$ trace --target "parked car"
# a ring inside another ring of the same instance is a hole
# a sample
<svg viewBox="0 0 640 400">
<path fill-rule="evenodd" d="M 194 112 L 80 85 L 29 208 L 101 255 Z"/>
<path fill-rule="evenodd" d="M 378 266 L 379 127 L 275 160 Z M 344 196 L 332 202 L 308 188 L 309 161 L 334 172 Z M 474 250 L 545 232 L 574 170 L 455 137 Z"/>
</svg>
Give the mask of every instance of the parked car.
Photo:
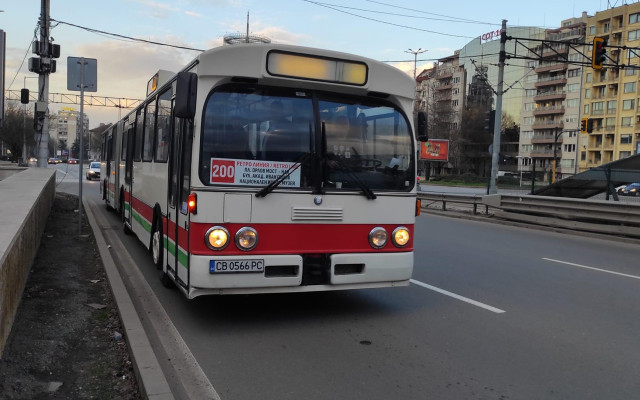
<svg viewBox="0 0 640 400">
<path fill-rule="evenodd" d="M 69 158 L 68 160 L 68 164 L 78 164 L 78 161 L 80 160 L 73 158 Z"/>
<path fill-rule="evenodd" d="M 86 174 L 86 178 L 87 180 L 100 179 L 100 162 L 91 162 L 87 170 Z"/>
<path fill-rule="evenodd" d="M 620 195 L 627 196 L 636 196 L 640 197 L 640 183 L 632 183 L 630 184 L 625 186 L 618 191 L 619 196 Z"/>
</svg>

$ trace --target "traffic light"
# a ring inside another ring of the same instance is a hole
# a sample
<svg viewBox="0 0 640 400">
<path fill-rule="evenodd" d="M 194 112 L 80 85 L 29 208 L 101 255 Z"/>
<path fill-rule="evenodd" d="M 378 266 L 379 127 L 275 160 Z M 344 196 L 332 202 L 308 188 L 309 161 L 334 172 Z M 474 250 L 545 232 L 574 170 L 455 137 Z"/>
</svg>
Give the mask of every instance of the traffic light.
<svg viewBox="0 0 640 400">
<path fill-rule="evenodd" d="M 494 131 L 495 121 L 495 110 L 490 110 L 492 111 L 486 111 L 485 114 L 485 123 L 484 130 L 487 132 L 492 132 Z"/>
<path fill-rule="evenodd" d="M 592 52 L 592 65 L 593 69 L 601 69 L 606 58 L 606 51 L 607 41 L 603 38 L 597 37 L 593 39 Z"/>
<path fill-rule="evenodd" d="M 587 133 L 587 128 L 588 120 L 587 118 L 583 118 L 581 119 L 580 132 L 583 133 Z"/>
<path fill-rule="evenodd" d="M 28 104 L 29 102 L 29 90 L 25 88 L 24 88 L 22 89 L 21 90 L 21 104 Z"/>
<path fill-rule="evenodd" d="M 592 133 L 593 130 L 594 120 L 590 118 L 587 121 L 587 133 Z"/>
</svg>

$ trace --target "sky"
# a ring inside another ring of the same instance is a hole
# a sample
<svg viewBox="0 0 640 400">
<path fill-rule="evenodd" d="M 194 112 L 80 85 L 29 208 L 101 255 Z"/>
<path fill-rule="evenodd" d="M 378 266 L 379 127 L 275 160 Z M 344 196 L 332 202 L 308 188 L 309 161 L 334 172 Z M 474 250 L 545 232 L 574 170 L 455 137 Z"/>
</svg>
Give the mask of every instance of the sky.
<svg viewBox="0 0 640 400">
<path fill-rule="evenodd" d="M 584 10 L 590 15 L 609 7 L 623 5 L 623 0 L 539 0 L 535 2 L 524 2 L 511 0 L 471 1 L 357 0 L 344 1 L 334 0 L 128 0 L 51 0 L 50 16 L 53 21 L 50 36 L 55 43 L 61 45 L 61 56 L 57 61 L 57 72 L 50 75 L 50 93 L 79 94 L 67 91 L 67 57 L 96 58 L 98 69 L 97 92 L 84 94 L 114 98 L 143 99 L 147 82 L 159 68 L 176 72 L 198 55 L 199 51 L 139 42 L 125 37 L 202 50 L 220 46 L 224 35 L 246 32 L 247 13 L 250 14 L 250 33 L 268 37 L 274 42 L 335 50 L 359 55 L 386 62 L 412 75 L 415 65 L 418 73 L 438 59 L 452 54 L 480 35 L 500 28 L 502 19 L 508 20 L 506 26 L 530 26 L 558 28 L 562 19 L 580 16 Z M 0 2 L 0 28 L 6 32 L 6 90 L 20 90 L 24 85 L 33 92 L 37 90 L 37 79 L 23 78 L 38 76 L 28 71 L 28 58 L 36 56 L 30 51 L 38 23 L 41 1 L 34 0 Z M 92 129 L 103 123 L 114 123 L 128 111 L 110 107 L 84 106 Z M 50 113 L 55 113 L 64 106 L 79 110 L 79 105 L 50 103 Z M 427 51 L 414 55 L 419 50 Z"/>
</svg>

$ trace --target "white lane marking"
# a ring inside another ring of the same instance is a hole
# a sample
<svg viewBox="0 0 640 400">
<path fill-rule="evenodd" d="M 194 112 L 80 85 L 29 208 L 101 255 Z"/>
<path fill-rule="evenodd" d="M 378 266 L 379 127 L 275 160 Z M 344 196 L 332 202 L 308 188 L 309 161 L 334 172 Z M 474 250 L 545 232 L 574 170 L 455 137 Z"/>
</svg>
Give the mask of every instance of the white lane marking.
<svg viewBox="0 0 640 400">
<path fill-rule="evenodd" d="M 467 298 L 445 290 L 427 284 L 410 278 L 410 282 L 417 285 L 437 292 L 454 298 L 468 303 L 487 310 L 496 313 L 505 313 L 506 311 L 499 309 L 477 301 Z"/>
<path fill-rule="evenodd" d="M 564 261 L 547 258 L 542 257 L 544 258 L 541 259 L 548 261 L 564 264 L 587 269 L 603 272 L 616 275 L 632 278 L 636 279 L 640 279 L 640 276 L 626 274 L 607 270 L 583 265 Z"/>
</svg>

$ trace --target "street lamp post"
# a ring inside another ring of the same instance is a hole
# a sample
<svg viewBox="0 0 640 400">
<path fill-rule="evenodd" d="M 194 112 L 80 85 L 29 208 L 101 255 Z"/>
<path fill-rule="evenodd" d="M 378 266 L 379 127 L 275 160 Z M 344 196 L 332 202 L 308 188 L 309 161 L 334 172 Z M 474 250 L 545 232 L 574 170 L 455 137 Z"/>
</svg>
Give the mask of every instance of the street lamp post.
<svg viewBox="0 0 640 400">
<path fill-rule="evenodd" d="M 427 51 L 426 49 L 424 50 L 420 48 L 417 50 L 407 49 L 409 50 L 404 52 L 407 53 L 409 53 L 414 55 L 414 72 L 413 76 L 414 80 L 416 79 L 417 59 L 417 55 L 421 53 L 423 53 Z"/>
</svg>

